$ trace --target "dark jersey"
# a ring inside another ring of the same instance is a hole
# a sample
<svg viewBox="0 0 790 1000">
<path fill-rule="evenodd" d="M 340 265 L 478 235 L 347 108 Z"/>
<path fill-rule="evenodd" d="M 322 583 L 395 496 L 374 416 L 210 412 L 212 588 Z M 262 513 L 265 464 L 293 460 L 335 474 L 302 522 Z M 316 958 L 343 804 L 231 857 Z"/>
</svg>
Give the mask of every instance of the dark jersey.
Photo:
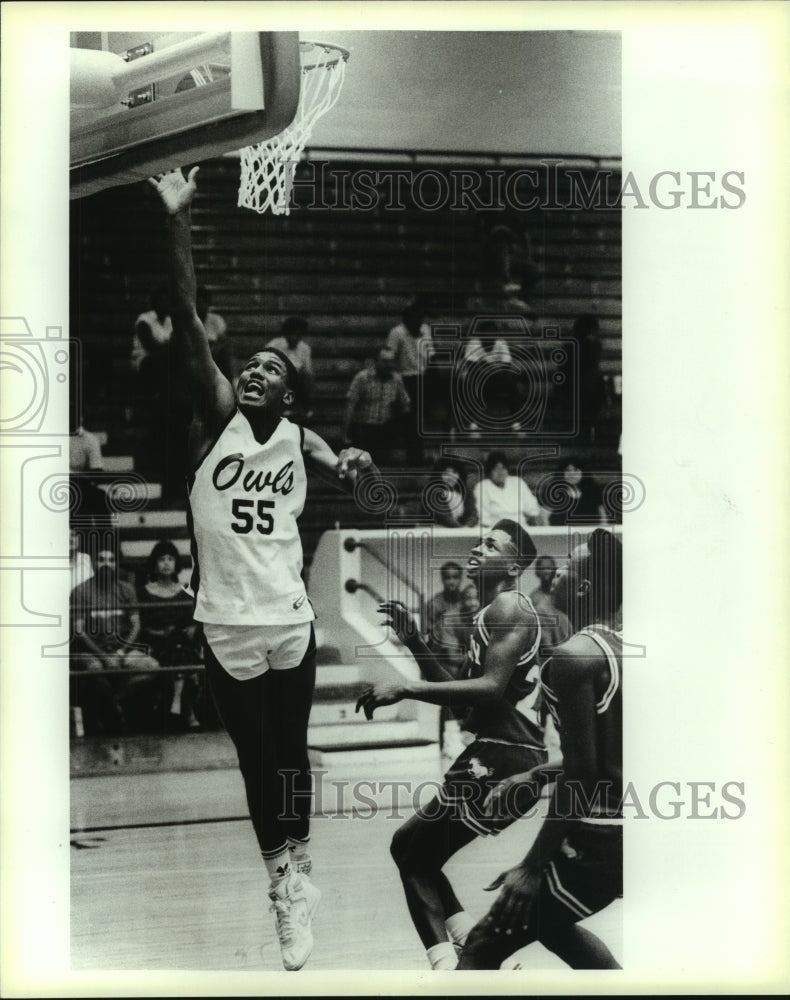
<svg viewBox="0 0 790 1000">
<path fill-rule="evenodd" d="M 591 640 L 590 656 L 594 655 L 593 643 L 598 650 L 600 666 L 596 673 L 596 714 L 595 737 L 598 772 L 596 776 L 598 792 L 592 801 L 589 816 L 594 819 L 621 817 L 622 782 L 622 633 L 600 624 L 592 624 L 580 631 L 576 636 L 584 636 Z M 540 675 L 540 685 L 544 701 L 552 715 L 562 743 L 563 739 L 562 713 L 551 680 L 552 658 L 543 663 Z"/>
<path fill-rule="evenodd" d="M 534 618 L 534 640 L 516 663 L 503 695 L 472 707 L 465 720 L 464 726 L 478 737 L 539 748 L 543 748 L 543 728 L 540 722 L 537 703 L 540 692 L 538 651 L 540 644 L 540 626 L 533 606 L 528 597 L 518 594 L 522 605 Z M 486 671 L 486 660 L 491 634 L 486 624 L 486 617 L 491 603 L 478 612 L 475 617 L 462 674 L 464 678 L 482 677 Z"/>
</svg>

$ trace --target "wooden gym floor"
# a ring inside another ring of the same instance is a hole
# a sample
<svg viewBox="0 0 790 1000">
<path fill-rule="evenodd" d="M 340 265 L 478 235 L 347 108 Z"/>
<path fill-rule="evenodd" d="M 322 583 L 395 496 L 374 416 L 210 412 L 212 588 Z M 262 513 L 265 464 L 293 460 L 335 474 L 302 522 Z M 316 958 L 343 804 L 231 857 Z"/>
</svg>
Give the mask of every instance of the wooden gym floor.
<svg viewBox="0 0 790 1000">
<path fill-rule="evenodd" d="M 266 896 L 266 875 L 245 809 L 243 787 L 237 770 L 215 770 L 75 778 L 71 784 L 71 970 L 215 970 L 272 972 L 281 970 L 279 952 Z M 362 754 L 339 754 L 323 780 L 323 815 L 314 818 L 312 830 L 313 879 L 324 895 L 314 920 L 315 945 L 308 970 L 424 970 L 428 967 L 421 944 L 411 924 L 388 846 L 393 832 L 412 812 L 411 795 L 394 796 L 390 788 L 378 793 L 378 809 L 366 819 L 337 812 L 341 799 L 334 782 L 373 776 L 379 782 L 411 776 L 414 781 L 440 779 L 438 752 L 434 766 L 430 758 L 411 767 L 408 761 L 362 760 Z M 541 822 L 538 817 L 520 820 L 497 838 L 477 839 L 444 868 L 466 908 L 475 919 L 487 910 L 494 897 L 482 888 L 523 855 Z M 621 962 L 621 900 L 584 923 L 601 936 Z M 524 968 L 548 970 L 567 967 L 537 943 L 517 955 Z"/>
</svg>

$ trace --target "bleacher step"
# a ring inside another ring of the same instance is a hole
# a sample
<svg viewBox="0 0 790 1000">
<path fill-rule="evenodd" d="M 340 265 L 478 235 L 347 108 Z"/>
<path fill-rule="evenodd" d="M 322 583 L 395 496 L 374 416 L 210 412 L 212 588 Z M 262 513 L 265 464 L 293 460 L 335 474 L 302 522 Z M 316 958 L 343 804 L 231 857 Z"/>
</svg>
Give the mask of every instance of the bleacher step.
<svg viewBox="0 0 790 1000">
<path fill-rule="evenodd" d="M 361 730 L 357 722 L 349 721 L 345 723 L 309 725 L 308 734 L 308 746 L 317 750 L 342 749 L 362 749 L 370 747 L 401 745 L 415 745 L 415 741 L 424 742 L 420 734 L 418 722 L 413 720 L 401 721 L 394 720 L 374 721 L 365 720 L 367 725 Z"/>
<path fill-rule="evenodd" d="M 329 726 L 347 725 L 351 726 L 370 725 L 363 712 L 355 712 L 356 697 L 345 697 L 329 700 L 321 697 L 317 691 L 313 704 L 310 717 L 310 728 Z M 398 705 L 380 707 L 376 711 L 375 718 L 378 722 L 396 720 L 399 709 Z"/>
</svg>

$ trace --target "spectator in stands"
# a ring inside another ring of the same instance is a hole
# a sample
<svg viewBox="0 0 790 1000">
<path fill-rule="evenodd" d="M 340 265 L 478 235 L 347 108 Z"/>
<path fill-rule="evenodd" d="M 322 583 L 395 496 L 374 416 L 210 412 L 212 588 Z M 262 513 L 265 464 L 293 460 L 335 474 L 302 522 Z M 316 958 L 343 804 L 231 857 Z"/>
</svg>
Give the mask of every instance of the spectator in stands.
<svg viewBox="0 0 790 1000">
<path fill-rule="evenodd" d="M 140 632 L 140 617 L 135 607 L 137 600 L 134 587 L 119 577 L 115 552 L 103 550 L 98 553 L 94 575 L 71 591 L 70 606 L 73 632 L 72 669 L 86 673 L 85 678 L 73 678 L 72 703 L 82 707 L 85 735 L 120 732 L 124 727 L 125 720 L 131 716 L 139 723 L 146 725 L 154 720 L 159 679 L 150 673 L 158 668 L 158 663 L 135 644 Z M 145 672 L 131 676 L 107 672 L 124 670 Z"/>
<path fill-rule="evenodd" d="M 179 580 L 181 559 L 175 544 L 162 539 L 153 546 L 146 565 L 145 580 L 138 590 L 141 625 L 139 639 L 148 645 L 148 651 L 162 667 L 193 666 L 202 661 L 202 655 L 193 618 L 193 601 L 187 594 Z M 171 674 L 172 684 L 168 684 L 169 720 L 191 730 L 200 726 L 195 711 L 201 692 L 200 675 L 194 671 L 184 674 Z"/>
<path fill-rule="evenodd" d="M 466 654 L 466 643 L 459 643 L 457 630 L 461 623 L 462 605 L 461 586 L 464 574 L 463 568 L 456 562 L 447 560 L 441 567 L 442 590 L 433 595 L 425 604 L 423 612 L 423 629 L 428 646 L 442 666 L 455 678 L 460 677 Z M 441 752 L 454 760 L 463 750 L 460 734 L 459 720 L 466 712 L 456 713 L 450 706 L 441 706 L 439 725 L 439 740 Z"/>
<path fill-rule="evenodd" d="M 400 374 L 396 371 L 392 352 L 382 347 L 372 369 L 367 367 L 356 374 L 352 380 L 348 390 L 344 426 L 344 442 L 369 452 L 377 466 L 388 463 L 394 441 L 398 438 L 397 429 L 402 419 L 409 411 L 411 404 Z"/>
<path fill-rule="evenodd" d="M 100 439 L 97 435 L 85 429 L 80 422 L 70 434 L 69 441 L 70 472 L 77 472 L 100 471 L 104 469 L 104 464 Z"/>
<path fill-rule="evenodd" d="M 461 586 L 464 574 L 463 568 L 455 561 L 447 561 L 441 566 L 440 573 L 443 588 L 426 601 L 423 614 L 425 635 L 427 644 L 445 668 L 456 676 L 464 660 L 465 650 L 459 647 L 450 627 L 453 617 L 457 620 L 461 610 Z"/>
<path fill-rule="evenodd" d="M 579 437 L 591 443 L 595 442 L 597 429 L 607 397 L 606 381 L 600 369 L 602 346 L 598 317 L 586 314 L 577 317 L 573 324 L 572 337 L 577 341 L 578 347 L 579 375 Z"/>
<path fill-rule="evenodd" d="M 69 561 L 71 577 L 70 590 L 89 580 L 94 574 L 92 562 L 89 555 L 81 549 L 81 539 L 78 533 L 74 528 L 70 528 L 69 537 Z"/>
<path fill-rule="evenodd" d="M 463 464 L 460 460 L 450 457 L 440 457 L 435 463 L 433 469 L 434 474 L 423 493 L 423 510 L 432 517 L 434 523 L 439 526 L 456 528 L 473 527 L 478 524 L 478 515 L 474 491 L 467 486 L 463 472 Z"/>
<path fill-rule="evenodd" d="M 315 386 L 311 347 L 305 338 L 309 328 L 307 322 L 303 317 L 291 316 L 283 322 L 280 335 L 269 342 L 266 346 L 282 351 L 292 362 L 299 376 L 299 385 L 294 387 L 296 402 L 293 410 L 285 415 L 298 422 L 305 422 L 311 419 L 313 415 L 314 390 Z"/>
<path fill-rule="evenodd" d="M 98 486 L 94 473 L 100 473 L 104 467 L 104 462 L 100 440 L 97 435 L 83 428 L 81 412 L 76 408 L 72 408 L 69 418 L 70 424 L 69 448 L 70 476 L 77 490 L 77 499 L 72 508 L 72 513 L 87 517 L 98 517 L 107 511 L 105 494 Z"/>
<path fill-rule="evenodd" d="M 535 560 L 534 571 L 539 581 L 538 585 L 529 595 L 541 623 L 541 649 L 552 647 L 565 641 L 572 633 L 567 615 L 556 607 L 551 592 L 552 583 L 557 569 L 555 560 L 551 556 L 541 555 Z"/>
<path fill-rule="evenodd" d="M 151 294 L 150 303 L 151 308 L 138 316 L 135 322 L 131 358 L 132 367 L 139 374 L 140 390 L 144 396 L 155 395 L 160 389 L 162 380 L 166 378 L 167 358 L 167 351 L 172 333 L 172 323 L 170 315 L 169 294 L 167 287 L 163 286 L 155 289 Z"/>
<path fill-rule="evenodd" d="M 549 525 L 564 525 L 568 523 L 607 524 L 609 519 L 604 503 L 602 489 L 592 475 L 585 471 L 583 461 L 574 457 L 568 457 L 562 461 L 554 474 L 542 482 L 549 499 L 547 505 L 549 509 Z M 552 497 L 557 500 L 552 505 Z M 545 492 L 541 487 L 538 492 Z"/>
<path fill-rule="evenodd" d="M 553 611 L 555 606 L 551 594 L 551 586 L 556 570 L 556 562 L 552 556 L 546 555 L 539 555 L 534 564 L 534 572 L 539 584 L 530 592 L 529 597 L 538 613 L 544 610 Z"/>
<path fill-rule="evenodd" d="M 423 458 L 423 446 L 419 423 L 419 388 L 430 351 L 427 346 L 431 343 L 431 330 L 425 319 L 425 312 L 419 300 L 415 299 L 404 309 L 401 322 L 389 330 L 385 347 L 392 352 L 396 371 L 400 374 L 411 403 L 410 411 L 404 423 L 407 461 L 414 465 L 421 465 Z"/>
<path fill-rule="evenodd" d="M 518 380 L 510 349 L 496 322 L 492 321 L 479 321 L 474 329 L 470 331 L 464 347 L 459 377 L 463 382 L 467 400 L 475 400 L 478 407 L 491 416 L 500 419 L 516 413 L 519 407 Z M 521 427 L 519 421 L 512 421 L 511 430 L 519 431 Z M 479 429 L 477 423 L 472 422 L 468 429 L 474 431 Z"/>
<path fill-rule="evenodd" d="M 199 286 L 196 291 L 196 312 L 204 326 L 208 338 L 210 350 L 216 364 L 229 381 L 233 381 L 232 356 L 229 340 L 227 334 L 227 325 L 223 317 L 212 308 L 212 295 L 209 289 L 204 286 Z"/>
<path fill-rule="evenodd" d="M 163 498 L 168 500 L 181 499 L 185 492 L 184 484 L 187 470 L 184 461 L 186 437 L 191 416 L 191 401 L 186 393 L 183 380 L 170 377 L 170 341 L 172 330 L 168 289 L 155 289 L 151 299 L 152 309 L 139 315 L 136 321 L 131 364 L 138 372 L 137 398 L 133 410 L 136 427 L 146 429 L 138 442 L 135 454 L 135 470 L 153 482 L 161 484 Z"/>
<path fill-rule="evenodd" d="M 511 305 L 524 311 L 530 310 L 529 298 L 541 274 L 540 267 L 534 258 L 530 237 L 521 219 L 515 212 L 502 211 L 478 212 L 476 218 L 478 239 L 483 265 L 482 271 L 485 278 L 491 278 L 498 292 L 504 295 Z"/>
<path fill-rule="evenodd" d="M 515 520 L 524 526 L 546 524 L 546 516 L 526 482 L 518 476 L 511 476 L 509 461 L 506 454 L 502 451 L 494 450 L 487 455 L 484 466 L 484 476 L 475 488 L 475 497 L 478 509 L 480 525 L 483 531 L 488 531 L 498 521 L 505 518 Z"/>
</svg>

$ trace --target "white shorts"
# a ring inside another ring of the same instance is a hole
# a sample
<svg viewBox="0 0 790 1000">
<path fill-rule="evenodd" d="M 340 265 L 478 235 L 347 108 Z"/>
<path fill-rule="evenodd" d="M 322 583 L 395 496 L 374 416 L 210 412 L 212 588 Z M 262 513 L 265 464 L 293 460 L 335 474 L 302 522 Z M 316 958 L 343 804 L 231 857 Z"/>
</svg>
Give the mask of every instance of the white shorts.
<svg viewBox="0 0 790 1000">
<path fill-rule="evenodd" d="M 309 622 L 284 625 L 222 625 L 206 623 L 203 626 L 205 638 L 213 654 L 225 670 L 236 680 L 248 680 L 259 676 L 269 670 L 285 670 L 297 667 L 302 661 L 309 645 L 313 624 Z"/>
</svg>

